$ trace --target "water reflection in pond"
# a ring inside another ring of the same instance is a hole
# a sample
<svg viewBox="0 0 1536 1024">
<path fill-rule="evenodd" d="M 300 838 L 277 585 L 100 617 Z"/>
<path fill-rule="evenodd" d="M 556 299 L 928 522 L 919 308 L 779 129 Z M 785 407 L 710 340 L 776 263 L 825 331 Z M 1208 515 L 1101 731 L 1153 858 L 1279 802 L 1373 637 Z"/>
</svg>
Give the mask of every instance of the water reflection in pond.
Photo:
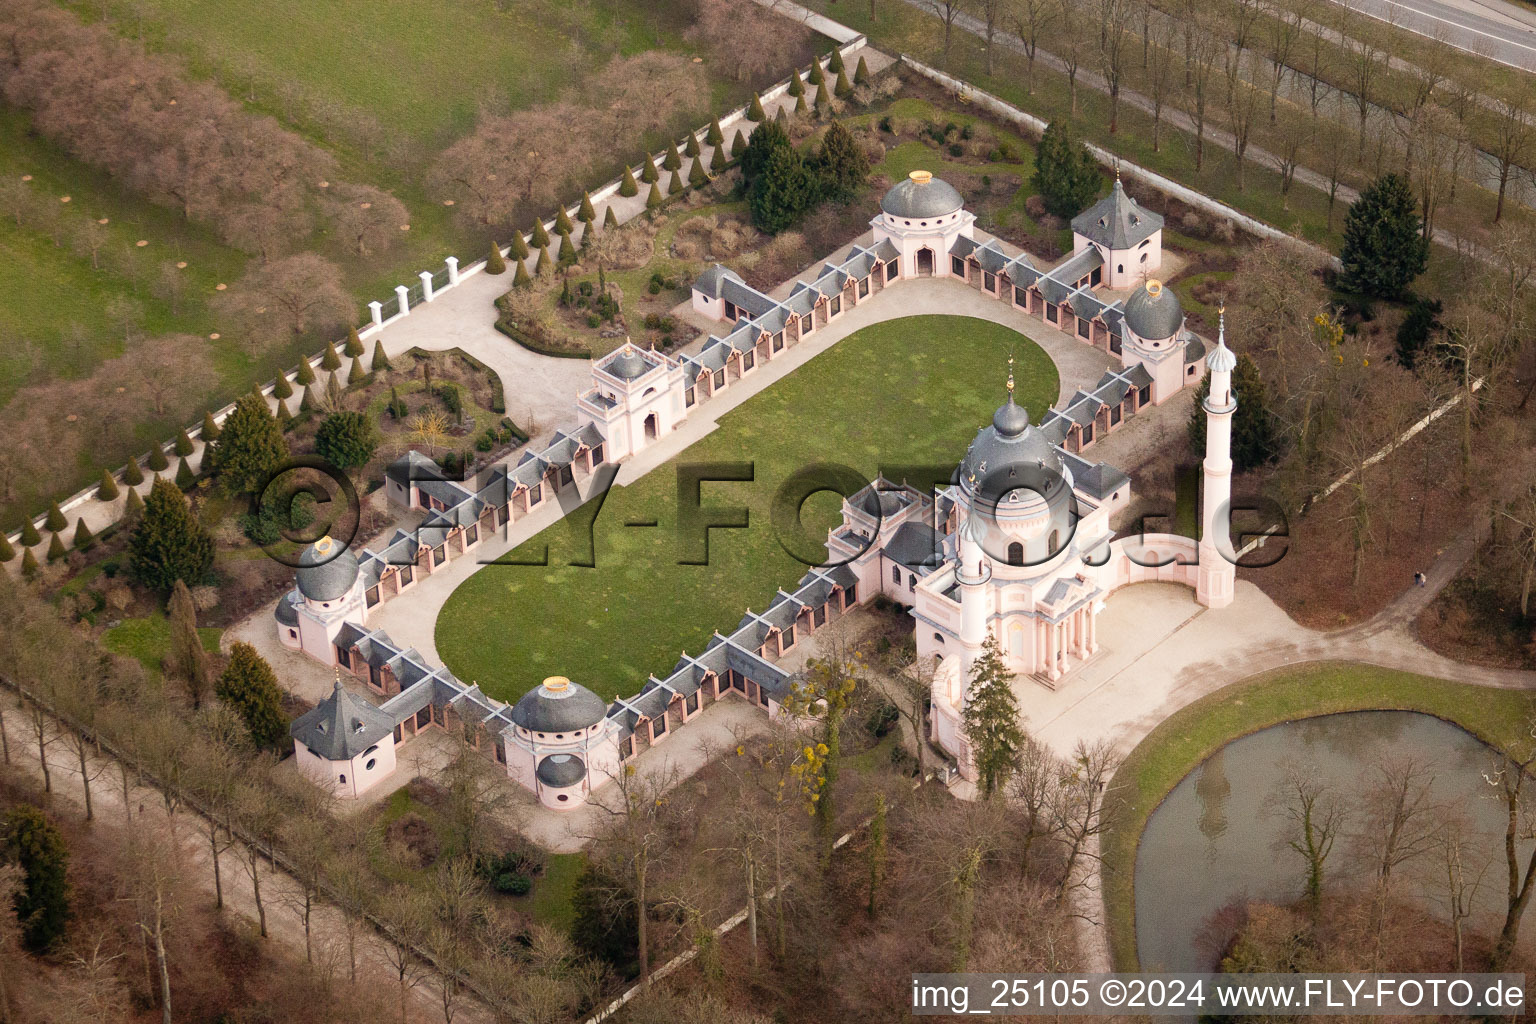
<svg viewBox="0 0 1536 1024">
<path fill-rule="evenodd" d="M 1183 779 L 1151 816 L 1139 848 L 1135 870 L 1136 937 L 1142 970 L 1200 970 L 1212 968 L 1220 929 L 1210 927 L 1221 909 L 1250 900 L 1292 901 L 1301 897 L 1306 869 L 1302 858 L 1286 846 L 1285 782 L 1289 771 L 1326 785 L 1347 809 L 1347 826 L 1325 865 L 1328 886 L 1362 885 L 1372 871 L 1360 843 L 1346 834 L 1364 826 L 1363 802 L 1377 766 L 1410 758 L 1432 769 L 1431 801 L 1460 813 L 1472 832 L 1476 870 L 1488 866 L 1477 900 L 1486 913 L 1498 909 L 1505 877 L 1502 857 L 1503 805 L 1483 776 L 1495 762 L 1490 750 L 1465 731 L 1429 716 L 1410 712 L 1364 712 L 1325 716 L 1273 727 L 1229 743 Z M 1434 852 L 1403 872 L 1396 891 L 1420 900 L 1430 909 L 1438 897 Z"/>
</svg>

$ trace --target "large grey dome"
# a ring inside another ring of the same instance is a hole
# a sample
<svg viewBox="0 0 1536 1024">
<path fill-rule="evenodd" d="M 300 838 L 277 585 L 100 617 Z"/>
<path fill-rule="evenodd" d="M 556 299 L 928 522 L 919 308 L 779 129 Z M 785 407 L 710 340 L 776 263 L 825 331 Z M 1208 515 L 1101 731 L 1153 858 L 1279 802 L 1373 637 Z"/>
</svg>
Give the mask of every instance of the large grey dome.
<svg viewBox="0 0 1536 1024">
<path fill-rule="evenodd" d="M 586 777 L 586 766 L 578 756 L 567 754 L 555 754 L 543 758 L 536 767 L 537 778 L 546 785 L 557 788 L 564 788 L 579 784 Z"/>
<path fill-rule="evenodd" d="M 1163 340 L 1173 338 L 1183 328 L 1184 316 L 1181 303 L 1174 291 L 1155 280 L 1150 280 L 1126 300 L 1123 311 L 1126 325 L 1141 339 L 1152 340 Z"/>
<path fill-rule="evenodd" d="M 909 177 L 893 186 L 882 199 L 881 208 L 885 213 L 901 218 L 936 218 L 959 212 L 963 205 L 963 199 L 955 188 L 941 179 L 935 178 L 927 171 L 913 171 Z"/>
<path fill-rule="evenodd" d="M 348 548 L 326 535 L 301 552 L 296 578 L 297 587 L 303 596 L 309 600 L 325 602 L 341 599 L 350 591 L 359 574 L 359 564 L 356 555 Z"/>
<path fill-rule="evenodd" d="M 1029 424 L 1026 411 L 1013 402 L 1010 395 L 1009 401 L 994 414 L 993 423 L 980 431 L 969 448 L 959 470 L 961 491 L 975 504 L 992 507 L 1008 493 L 1022 488 L 1036 492 L 1048 501 L 1054 501 L 1070 487 L 1070 475 L 1059 452 L 1039 429 Z"/>
<path fill-rule="evenodd" d="M 574 732 L 597 724 L 606 716 L 607 706 L 593 692 L 563 677 L 548 677 L 541 685 L 523 696 L 512 709 L 511 716 L 514 723 L 533 732 L 555 733 Z"/>
</svg>

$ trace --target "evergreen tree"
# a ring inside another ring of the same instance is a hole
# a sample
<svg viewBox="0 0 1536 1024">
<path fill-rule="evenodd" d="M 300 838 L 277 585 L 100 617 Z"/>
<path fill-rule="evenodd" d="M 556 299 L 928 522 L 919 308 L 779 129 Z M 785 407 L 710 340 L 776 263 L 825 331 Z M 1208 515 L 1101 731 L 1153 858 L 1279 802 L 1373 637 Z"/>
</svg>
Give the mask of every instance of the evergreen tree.
<svg viewBox="0 0 1536 1024">
<path fill-rule="evenodd" d="M 184 427 L 180 432 L 174 444 L 174 453 L 179 456 L 185 457 L 193 453 L 196 447 Z"/>
<path fill-rule="evenodd" d="M 831 96 L 828 90 L 827 83 L 824 81 L 818 86 L 815 101 L 816 105 L 818 109 L 824 110 L 830 107 L 831 103 Z"/>
<path fill-rule="evenodd" d="M 627 165 L 624 170 L 623 176 L 618 190 L 618 194 L 623 197 L 635 197 L 638 193 L 638 186 L 632 170 Z"/>
<path fill-rule="evenodd" d="M 220 438 L 205 448 L 204 465 L 206 470 L 219 476 L 223 487 L 228 494 L 254 493 L 288 457 L 287 443 L 264 398 L 248 393 L 238 401 L 226 420 Z"/>
<path fill-rule="evenodd" d="M 26 548 L 23 553 L 22 564 L 21 571 L 24 579 L 34 579 L 40 574 L 40 567 L 32 548 Z"/>
<path fill-rule="evenodd" d="M 828 71 L 835 74 L 844 72 L 845 67 L 842 55 L 840 49 L 835 49 L 831 52 L 827 67 Z"/>
<path fill-rule="evenodd" d="M 523 259 L 518 259 L 515 265 L 516 267 L 513 279 L 513 286 L 517 288 L 527 288 L 532 286 L 532 280 Z"/>
<path fill-rule="evenodd" d="M 316 376 L 313 365 L 308 358 L 301 360 L 294 378 L 294 384 L 301 388 L 306 388 L 315 382 Z"/>
<path fill-rule="evenodd" d="M 605 231 L 620 226 L 613 205 L 610 204 L 605 207 L 605 212 L 603 220 L 603 228 Z"/>
<path fill-rule="evenodd" d="M 1011 686 L 1011 674 L 1006 667 L 995 637 L 989 635 L 983 645 L 981 655 L 973 665 L 963 711 L 964 728 L 978 773 L 978 786 L 984 797 L 990 798 L 998 791 L 1017 767 L 1026 739 L 1019 723 L 1019 707 Z"/>
<path fill-rule="evenodd" d="M 747 141 L 742 131 L 738 128 L 733 138 L 730 150 L 730 155 L 733 160 L 737 160 L 741 159 L 747 149 Z"/>
<path fill-rule="evenodd" d="M 805 84 L 798 72 L 791 76 L 790 84 L 787 90 L 788 95 L 794 97 L 801 97 L 806 93 Z"/>
<path fill-rule="evenodd" d="M 691 163 L 688 179 L 689 185 L 696 188 L 708 184 L 710 178 L 704 168 L 702 160 L 696 158 Z"/>
<path fill-rule="evenodd" d="M 825 84 L 825 74 L 819 60 L 812 63 L 808 79 L 809 84 L 819 86 Z"/>
<path fill-rule="evenodd" d="M 515 232 L 510 246 L 508 255 L 515 260 L 527 260 L 531 255 L 531 250 L 527 241 L 521 232 Z"/>
<path fill-rule="evenodd" d="M 205 412 L 202 425 L 201 438 L 205 443 L 217 439 L 220 429 L 211 412 Z M 282 379 L 284 386 L 288 383 L 285 375 L 279 375 Z"/>
<path fill-rule="evenodd" d="M 834 94 L 839 98 L 847 99 L 853 93 L 853 88 L 844 71 L 838 71 L 834 87 Z"/>
<path fill-rule="evenodd" d="M 544 277 L 553 272 L 554 268 L 554 261 L 549 252 L 547 244 L 539 248 L 539 255 L 535 267 L 535 274 L 540 277 Z"/>
<path fill-rule="evenodd" d="M 41 537 L 37 527 L 30 518 L 24 521 L 20 535 L 20 539 L 23 546 L 28 548 L 33 547 L 41 543 Z"/>
<path fill-rule="evenodd" d="M 380 340 L 375 342 L 371 363 L 371 369 L 375 374 L 391 370 L 392 366 L 382 341 Z"/>
<path fill-rule="evenodd" d="M 572 915 L 570 938 L 575 948 L 590 957 L 607 963 L 622 977 L 630 977 L 639 972 L 638 919 L 635 900 L 617 880 L 590 863 L 585 863 L 575 881 L 571 894 Z"/>
<path fill-rule="evenodd" d="M 684 148 L 684 155 L 689 158 L 696 158 L 700 155 L 701 147 L 695 134 L 691 133 L 687 137 L 687 141 Z"/>
<path fill-rule="evenodd" d="M 198 631 L 196 605 L 184 580 L 177 579 L 174 584 L 168 606 L 170 637 L 170 650 L 163 663 L 166 674 L 183 685 L 194 710 L 200 709 L 212 686 L 212 664 Z"/>
<path fill-rule="evenodd" d="M 196 477 L 190 466 L 187 458 L 183 456 L 179 460 L 177 472 L 174 479 L 177 486 L 183 490 L 189 490 L 196 482 Z"/>
<path fill-rule="evenodd" d="M 280 753 L 286 752 L 289 742 L 289 722 L 283 711 L 283 695 L 271 667 L 249 643 L 237 642 L 232 645 L 229 662 L 218 680 L 216 691 L 219 698 L 232 708 L 245 725 L 253 743 L 257 748 Z"/>
<path fill-rule="evenodd" d="M 24 946 L 33 953 L 42 954 L 51 950 L 64 936 L 70 915 L 70 887 L 67 876 L 69 855 L 62 835 L 40 808 L 24 803 L 11 808 L 0 820 L 0 850 L 4 851 L 3 861 L 16 863 L 22 871 L 22 883 L 12 902 Z"/>
<path fill-rule="evenodd" d="M 1066 122 L 1058 119 L 1047 126 L 1036 152 L 1036 169 L 1032 179 L 1032 185 L 1052 215 L 1071 219 L 1094 201 L 1101 184 L 1099 171 L 1089 152 L 1075 136 Z"/>
<path fill-rule="evenodd" d="M 817 196 L 817 179 L 792 147 L 774 149 L 762 170 L 753 180 L 748 192 L 748 203 L 754 225 L 767 234 L 776 234 L 790 227 L 815 203 Z"/>
<path fill-rule="evenodd" d="M 136 459 L 131 461 L 125 466 L 123 478 L 124 483 L 132 487 L 143 483 L 145 477 L 142 469 Z"/>
<path fill-rule="evenodd" d="M 712 119 L 706 133 L 706 141 L 709 146 L 718 146 L 722 144 L 724 140 L 723 132 L 719 122 L 718 116 Z"/>
<path fill-rule="evenodd" d="M 650 184 L 655 184 L 659 179 L 659 173 L 653 156 L 647 155 L 642 165 L 641 174 L 641 181 Z"/>
<path fill-rule="evenodd" d="M 312 412 L 323 404 L 323 397 L 321 389 L 317 383 L 313 383 L 305 388 L 301 396 L 298 409 L 300 413 Z"/>
<path fill-rule="evenodd" d="M 564 232 L 559 235 L 561 240 L 558 253 L 558 262 L 565 267 L 577 262 L 577 251 L 568 232 Z"/>
<path fill-rule="evenodd" d="M 855 85 L 864 85 L 868 83 L 870 79 L 870 74 L 864 56 L 861 55 L 858 62 L 853 80 Z"/>
<path fill-rule="evenodd" d="M 660 190 L 657 184 L 653 183 L 650 187 L 647 197 L 646 206 L 647 210 L 654 210 L 660 207 L 664 201 L 663 195 Z"/>
<path fill-rule="evenodd" d="M 780 150 L 792 149 L 792 144 L 786 131 L 781 125 L 771 122 L 760 126 L 753 132 L 744 152 L 740 154 L 742 175 L 745 183 L 750 185 L 766 165 L 771 155 Z"/>
<path fill-rule="evenodd" d="M 764 123 L 767 118 L 760 96 L 754 93 L 754 97 L 750 105 L 746 115 L 747 119 L 756 124 Z"/>
<path fill-rule="evenodd" d="M 797 116 L 807 114 L 810 108 L 807 103 L 805 95 L 797 96 L 794 112 Z M 783 108 L 781 108 L 780 113 L 784 113 Z"/>
<path fill-rule="evenodd" d="M 321 424 L 315 436 L 315 451 L 335 466 L 344 469 L 352 469 L 366 465 L 373 456 L 379 443 L 379 436 L 372 419 L 362 413 L 351 411 L 340 411 L 330 414 Z"/>
<path fill-rule="evenodd" d="M 290 427 L 292 423 L 293 415 L 285 402 L 279 402 L 276 407 L 274 413 L 274 419 L 278 426 L 280 431 L 286 432 Z M 308 394 L 308 389 L 306 389 L 306 397 Z"/>
<path fill-rule="evenodd" d="M 536 220 L 534 228 L 532 232 L 531 241 L 533 248 L 538 249 L 547 248 L 550 243 L 551 239 L 549 232 L 542 220 Z"/>
<path fill-rule="evenodd" d="M 579 208 L 578 219 L 583 223 L 589 227 L 596 221 L 595 209 L 592 202 L 589 192 L 585 192 Z"/>
<path fill-rule="evenodd" d="M 67 519 L 56 501 L 51 503 L 45 519 L 45 527 L 54 533 L 67 528 Z"/>
<path fill-rule="evenodd" d="M 1345 219 L 1343 240 L 1339 255 L 1342 268 L 1340 283 L 1344 289 L 1372 297 L 1396 301 L 1404 296 L 1413 280 L 1427 269 L 1429 245 L 1408 178 L 1390 172 L 1372 182 L 1349 209 Z"/>
<path fill-rule="evenodd" d="M 151 449 L 147 462 L 149 468 L 157 475 L 162 472 L 166 471 L 169 467 L 169 462 L 167 457 L 163 448 L 157 445 Z"/>
<path fill-rule="evenodd" d="M 363 367 L 361 358 L 355 358 L 352 362 L 351 367 L 347 376 L 347 382 L 349 387 L 363 383 L 367 378 L 367 372 Z"/>
<path fill-rule="evenodd" d="M 671 175 L 668 186 L 667 195 L 676 195 L 684 191 L 684 183 L 683 176 L 680 171 L 674 171 Z"/>
<path fill-rule="evenodd" d="M 329 371 L 334 371 L 342 366 L 340 356 L 332 342 L 328 342 L 320 364 L 322 370 Z"/>
<path fill-rule="evenodd" d="M 183 493 L 168 481 L 157 480 L 152 487 L 141 519 L 129 541 L 130 571 L 136 580 L 151 589 L 167 593 L 179 579 L 196 586 L 205 580 L 213 563 L 213 541 L 193 514 Z"/>
<path fill-rule="evenodd" d="M 347 337 L 342 354 L 354 359 L 362 355 L 364 351 L 364 347 L 357 330 L 355 326 L 349 326 Z"/>
<path fill-rule="evenodd" d="M 567 210 L 562 206 L 558 211 L 555 221 L 555 230 L 557 234 L 569 234 L 573 232 L 574 228 L 574 224 Z"/>
<path fill-rule="evenodd" d="M 0 563 L 7 563 L 14 559 L 16 554 L 15 549 L 6 533 L 0 530 Z"/>
<path fill-rule="evenodd" d="M 847 202 L 857 195 L 867 179 L 870 169 L 866 153 L 839 121 L 832 121 L 824 135 L 816 166 L 822 192 L 828 197 L 841 202 Z"/>
<path fill-rule="evenodd" d="M 507 265 L 498 243 L 493 240 L 490 246 L 489 254 L 484 269 L 487 274 L 498 275 L 506 272 Z"/>
<path fill-rule="evenodd" d="M 129 489 L 125 500 L 124 515 L 124 522 L 129 525 L 133 525 L 142 517 L 145 507 L 144 500 L 137 490 Z"/>
<path fill-rule="evenodd" d="M 1441 300 L 1419 296 L 1414 301 L 1396 334 L 1396 358 L 1400 365 L 1409 370 L 1415 369 L 1419 358 L 1423 355 L 1432 335 L 1442 328 L 1438 316 L 1444 309 Z"/>
<path fill-rule="evenodd" d="M 326 381 L 323 408 L 329 411 L 335 411 L 344 408 L 344 390 L 336 374 L 333 370 L 328 376 Z"/>
<path fill-rule="evenodd" d="M 104 469 L 101 474 L 101 479 L 97 491 L 97 498 L 102 501 L 113 501 L 121 494 L 115 478 L 110 470 Z"/>
<path fill-rule="evenodd" d="M 67 554 L 67 550 L 59 533 L 53 533 L 50 539 L 50 543 L 46 554 L 47 560 L 51 563 L 63 558 Z"/>
<path fill-rule="evenodd" d="M 778 127 L 787 131 L 789 123 L 789 117 L 787 105 L 781 105 L 776 114 L 774 122 Z M 802 96 L 798 101 L 800 109 L 804 110 L 804 101 Z"/>
<path fill-rule="evenodd" d="M 1268 408 L 1266 387 L 1255 362 L 1247 354 L 1239 354 L 1232 378 L 1232 387 L 1237 400 L 1237 408 L 1232 417 L 1230 445 L 1232 462 L 1236 471 L 1245 472 L 1273 461 L 1280 453 L 1280 436 L 1273 412 Z M 1210 391 L 1210 376 L 1208 372 L 1197 388 L 1188 425 L 1189 436 L 1194 451 L 1203 455 L 1206 437 L 1206 416 L 1203 404 Z"/>
<path fill-rule="evenodd" d="M 669 148 L 663 160 L 662 167 L 666 170 L 675 172 L 681 168 L 682 158 L 675 141 L 669 144 Z"/>
<path fill-rule="evenodd" d="M 728 159 L 726 153 L 726 148 L 723 144 L 715 147 L 712 151 L 710 163 L 710 170 L 713 174 L 717 175 L 725 170 L 728 166 Z"/>
</svg>

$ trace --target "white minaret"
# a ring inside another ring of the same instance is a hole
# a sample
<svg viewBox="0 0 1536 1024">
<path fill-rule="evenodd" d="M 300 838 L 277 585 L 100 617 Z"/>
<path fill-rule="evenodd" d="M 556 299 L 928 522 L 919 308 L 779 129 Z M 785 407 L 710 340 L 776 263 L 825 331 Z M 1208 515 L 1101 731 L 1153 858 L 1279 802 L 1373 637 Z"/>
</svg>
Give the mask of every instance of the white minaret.
<svg viewBox="0 0 1536 1024">
<path fill-rule="evenodd" d="M 1198 549 L 1197 601 L 1213 609 L 1225 607 L 1234 599 L 1235 568 L 1229 533 L 1232 462 L 1230 456 L 1231 420 L 1238 403 L 1230 382 L 1236 363 L 1235 355 L 1224 344 L 1224 306 L 1221 310 L 1217 345 L 1207 359 L 1210 381 L 1209 393 L 1203 404 L 1206 414 L 1206 445 L 1201 506 L 1202 534 Z"/>
</svg>

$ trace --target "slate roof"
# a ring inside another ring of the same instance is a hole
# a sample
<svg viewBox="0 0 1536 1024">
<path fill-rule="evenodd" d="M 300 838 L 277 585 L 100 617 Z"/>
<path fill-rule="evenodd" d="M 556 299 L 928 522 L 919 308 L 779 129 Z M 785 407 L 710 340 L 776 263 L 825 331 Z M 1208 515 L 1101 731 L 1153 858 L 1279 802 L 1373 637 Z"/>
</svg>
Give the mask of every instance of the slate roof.
<svg viewBox="0 0 1536 1024">
<path fill-rule="evenodd" d="M 395 721 L 372 704 L 347 692 L 338 678 L 331 695 L 291 724 L 290 733 L 293 738 L 321 758 L 330 761 L 349 761 L 393 732 Z"/>
<path fill-rule="evenodd" d="M 1148 281 L 1125 301 L 1123 308 L 1126 324 L 1140 339 L 1159 340 L 1173 338 L 1183 328 L 1184 314 L 1181 303 L 1173 289 L 1155 281 Z"/>
<path fill-rule="evenodd" d="M 705 294 L 712 298 L 718 298 L 722 297 L 721 289 L 724 282 L 729 281 L 743 283 L 741 278 L 733 271 L 717 263 L 701 273 L 692 286 L 693 290 Z"/>
<path fill-rule="evenodd" d="M 927 523 L 909 522 L 901 525 L 883 549 L 883 555 L 908 569 L 924 575 L 943 564 L 945 560 L 942 548 L 943 535 Z"/>
<path fill-rule="evenodd" d="M 1074 232 L 1112 250 L 1125 250 L 1133 248 L 1162 228 L 1164 222 L 1162 216 L 1143 208 L 1128 195 L 1117 177 L 1110 195 L 1072 219 L 1071 226 Z"/>
<path fill-rule="evenodd" d="M 325 602 L 337 600 L 345 596 L 357 580 L 359 573 L 359 561 L 357 555 L 344 545 L 327 536 L 321 538 L 301 552 L 296 577 L 297 588 L 307 599 Z"/>
<path fill-rule="evenodd" d="M 881 200 L 881 210 L 893 216 L 907 218 L 934 218 L 958 212 L 963 205 L 963 199 L 956 189 L 941 179 L 929 176 L 919 177 L 927 172 L 913 172 L 913 176 L 896 183 Z"/>
<path fill-rule="evenodd" d="M 583 761 L 577 755 L 561 753 L 544 757 L 537 765 L 536 774 L 540 781 L 553 788 L 565 788 L 579 784 L 586 776 L 587 770 Z"/>
</svg>

